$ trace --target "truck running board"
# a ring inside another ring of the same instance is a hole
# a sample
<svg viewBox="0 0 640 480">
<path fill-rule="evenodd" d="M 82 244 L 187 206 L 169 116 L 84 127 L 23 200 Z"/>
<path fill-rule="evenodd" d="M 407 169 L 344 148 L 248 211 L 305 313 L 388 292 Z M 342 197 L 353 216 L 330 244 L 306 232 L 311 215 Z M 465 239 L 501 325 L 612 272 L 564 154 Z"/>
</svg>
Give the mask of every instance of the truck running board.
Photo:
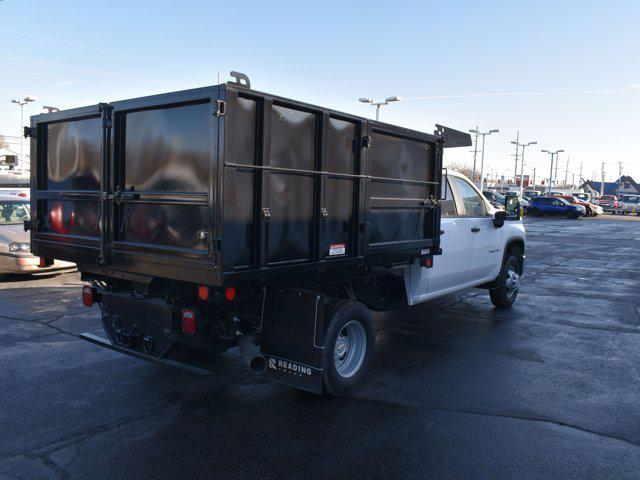
<svg viewBox="0 0 640 480">
<path fill-rule="evenodd" d="M 124 354 L 143 360 L 154 363 L 158 363 L 166 366 L 183 370 L 195 375 L 202 377 L 208 376 L 212 374 L 211 371 L 167 358 L 160 358 L 160 359 L 122 347 L 114 345 L 108 340 L 98 336 L 88 333 L 83 333 L 78 336 L 81 339 L 89 342 L 115 351 Z"/>
</svg>

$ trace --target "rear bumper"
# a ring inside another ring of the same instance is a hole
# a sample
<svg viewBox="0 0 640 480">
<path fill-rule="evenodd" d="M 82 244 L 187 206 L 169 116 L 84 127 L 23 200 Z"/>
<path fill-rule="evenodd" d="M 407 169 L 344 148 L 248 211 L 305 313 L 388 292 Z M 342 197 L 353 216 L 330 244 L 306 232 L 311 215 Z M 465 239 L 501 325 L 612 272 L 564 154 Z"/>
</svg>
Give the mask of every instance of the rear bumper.
<svg viewBox="0 0 640 480">
<path fill-rule="evenodd" d="M 40 267 L 40 257 L 30 255 L 6 253 L 0 253 L 0 273 L 42 273 L 59 270 L 76 268 L 74 263 L 57 260 L 55 260 L 53 265 L 48 267 Z"/>
<path fill-rule="evenodd" d="M 108 340 L 98 336 L 88 333 L 81 333 L 78 338 L 100 346 L 138 359 L 171 367 L 183 370 L 198 376 L 209 376 L 212 372 L 206 369 L 184 363 L 168 358 L 158 358 L 127 348 L 118 346 L 113 344 Z"/>
</svg>

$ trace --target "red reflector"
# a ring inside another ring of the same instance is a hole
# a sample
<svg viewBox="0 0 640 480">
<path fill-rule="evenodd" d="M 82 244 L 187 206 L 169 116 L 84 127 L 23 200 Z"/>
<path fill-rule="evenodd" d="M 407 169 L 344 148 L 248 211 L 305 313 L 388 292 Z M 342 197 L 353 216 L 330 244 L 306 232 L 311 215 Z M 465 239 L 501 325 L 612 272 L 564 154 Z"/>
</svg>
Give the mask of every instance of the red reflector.
<svg viewBox="0 0 640 480">
<path fill-rule="evenodd" d="M 198 298 L 203 301 L 207 301 L 209 298 L 209 289 L 207 286 L 201 285 L 198 288 Z"/>
<path fill-rule="evenodd" d="M 39 266 L 40 268 L 44 268 L 46 265 L 46 260 L 44 258 L 40 257 L 39 262 Z"/>
<path fill-rule="evenodd" d="M 19 193 L 18 196 L 24 198 L 28 197 L 27 196 L 27 194 L 25 193 Z"/>
<path fill-rule="evenodd" d="M 227 287 L 225 291 L 225 296 L 228 301 L 233 301 L 236 296 L 236 291 L 235 287 Z"/>
<path fill-rule="evenodd" d="M 431 258 L 427 258 L 425 261 L 425 264 L 426 268 L 431 268 L 432 262 L 431 263 Z"/>
<path fill-rule="evenodd" d="M 88 307 L 91 307 L 93 304 L 93 288 L 90 286 L 83 286 L 82 297 L 83 304 Z"/>
<path fill-rule="evenodd" d="M 181 323 L 182 329 L 185 334 L 191 335 L 195 334 L 196 330 L 196 320 L 195 311 L 188 309 L 183 309 L 181 313 Z"/>
</svg>

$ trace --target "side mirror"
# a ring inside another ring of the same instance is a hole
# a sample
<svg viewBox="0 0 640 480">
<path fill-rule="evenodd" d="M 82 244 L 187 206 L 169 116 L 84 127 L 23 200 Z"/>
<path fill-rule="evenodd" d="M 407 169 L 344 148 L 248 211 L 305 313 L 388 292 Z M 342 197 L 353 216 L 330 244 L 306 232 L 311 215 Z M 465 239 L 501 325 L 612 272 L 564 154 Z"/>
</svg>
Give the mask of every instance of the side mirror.
<svg viewBox="0 0 640 480">
<path fill-rule="evenodd" d="M 506 211 L 502 210 L 500 210 L 495 212 L 495 217 L 494 215 L 493 223 L 495 228 L 499 228 L 503 227 L 507 215 Z"/>
<path fill-rule="evenodd" d="M 506 220 L 520 220 L 520 204 L 518 196 L 507 196 L 505 199 L 505 206 Z"/>
</svg>

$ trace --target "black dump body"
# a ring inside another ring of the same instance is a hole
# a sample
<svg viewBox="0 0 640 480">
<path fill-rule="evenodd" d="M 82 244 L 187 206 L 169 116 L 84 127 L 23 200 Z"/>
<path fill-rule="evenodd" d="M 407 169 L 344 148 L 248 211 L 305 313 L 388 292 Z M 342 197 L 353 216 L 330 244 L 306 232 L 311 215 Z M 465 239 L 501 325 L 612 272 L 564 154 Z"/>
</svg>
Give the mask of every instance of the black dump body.
<svg viewBox="0 0 640 480">
<path fill-rule="evenodd" d="M 82 272 L 124 279 L 160 278 L 216 286 L 294 275 L 304 279 L 378 266 L 390 268 L 439 251 L 440 182 L 444 137 L 451 133 L 449 146 L 464 145 L 455 141 L 455 132 L 430 135 L 247 89 L 235 84 L 229 84 L 98 105 L 32 117 L 27 133 L 32 137 L 31 226 L 31 250 L 39 256 L 76 262 Z"/>
</svg>

